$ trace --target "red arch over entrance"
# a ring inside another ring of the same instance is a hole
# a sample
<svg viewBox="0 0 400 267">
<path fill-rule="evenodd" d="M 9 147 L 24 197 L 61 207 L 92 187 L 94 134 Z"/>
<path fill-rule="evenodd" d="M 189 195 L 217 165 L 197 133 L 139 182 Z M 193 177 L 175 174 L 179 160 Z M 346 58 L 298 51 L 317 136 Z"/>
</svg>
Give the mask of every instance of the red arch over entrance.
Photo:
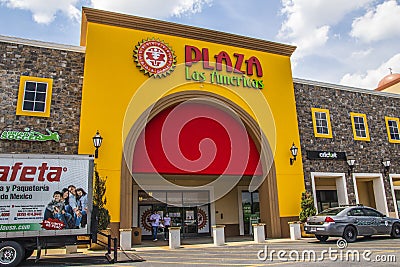
<svg viewBox="0 0 400 267">
<path fill-rule="evenodd" d="M 243 126 L 230 114 L 217 106 L 204 103 L 191 103 L 170 107 L 165 109 L 148 122 L 137 140 L 134 152 L 132 167 L 133 173 L 189 174 L 206 175 L 262 175 L 262 168 L 259 160 L 260 156 L 255 144 L 247 132 L 243 132 Z M 248 154 L 247 162 L 234 162 L 244 158 L 234 154 L 239 155 Z M 241 140 L 234 142 L 236 146 L 232 147 L 232 140 Z"/>
</svg>

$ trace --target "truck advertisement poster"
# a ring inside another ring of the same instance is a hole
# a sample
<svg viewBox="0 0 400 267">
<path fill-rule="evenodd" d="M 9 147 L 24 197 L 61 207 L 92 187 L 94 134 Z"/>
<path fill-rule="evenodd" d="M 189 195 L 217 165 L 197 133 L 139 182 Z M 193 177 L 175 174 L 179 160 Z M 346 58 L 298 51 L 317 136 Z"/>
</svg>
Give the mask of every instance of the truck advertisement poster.
<svg viewBox="0 0 400 267">
<path fill-rule="evenodd" d="M 16 232 L 29 232 L 39 235 L 47 235 L 46 232 L 66 232 L 70 233 L 79 229 L 87 233 L 90 215 L 92 198 L 91 193 L 92 188 L 93 158 L 86 156 L 28 155 L 17 154 L 13 155 L 0 155 L 0 236 L 5 233 Z"/>
</svg>

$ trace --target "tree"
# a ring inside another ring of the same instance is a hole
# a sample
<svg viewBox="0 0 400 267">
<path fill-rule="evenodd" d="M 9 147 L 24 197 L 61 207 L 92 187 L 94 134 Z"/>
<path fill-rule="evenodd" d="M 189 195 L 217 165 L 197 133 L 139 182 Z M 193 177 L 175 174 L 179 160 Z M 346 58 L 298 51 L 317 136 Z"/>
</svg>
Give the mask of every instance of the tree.
<svg viewBox="0 0 400 267">
<path fill-rule="evenodd" d="M 313 196 L 310 192 L 306 191 L 302 193 L 301 202 L 301 211 L 299 216 L 299 220 L 304 223 L 305 221 L 306 223 L 307 218 L 316 214 L 316 209 L 315 209 Z"/>
<path fill-rule="evenodd" d="M 93 197 L 93 201 L 94 209 L 97 209 L 97 214 L 96 218 L 97 224 L 97 230 L 105 230 L 108 226 L 110 224 L 110 220 L 111 218 L 109 212 L 105 206 L 107 202 L 106 195 L 105 197 L 106 189 L 106 183 L 107 177 L 105 178 L 100 177 L 99 173 L 95 167 L 94 173 L 95 175 L 94 180 Z"/>
</svg>

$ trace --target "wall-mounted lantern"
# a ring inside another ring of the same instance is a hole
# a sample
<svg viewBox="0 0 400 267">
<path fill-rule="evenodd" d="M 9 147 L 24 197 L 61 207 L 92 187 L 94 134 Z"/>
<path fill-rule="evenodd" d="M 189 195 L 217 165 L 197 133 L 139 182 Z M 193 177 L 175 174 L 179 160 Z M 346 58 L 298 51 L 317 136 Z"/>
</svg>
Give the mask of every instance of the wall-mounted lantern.
<svg viewBox="0 0 400 267">
<path fill-rule="evenodd" d="M 290 158 L 290 165 L 294 165 L 293 164 L 296 159 L 297 153 L 298 153 L 298 149 L 295 145 L 294 143 L 293 143 L 290 149 L 291 153 L 293 157 L 294 158 Z"/>
<path fill-rule="evenodd" d="M 100 136 L 99 131 L 97 131 L 95 136 L 92 138 L 93 140 L 94 147 L 96 148 L 95 151 L 95 158 L 98 158 L 98 149 L 101 145 L 102 143 L 103 137 Z"/>
</svg>

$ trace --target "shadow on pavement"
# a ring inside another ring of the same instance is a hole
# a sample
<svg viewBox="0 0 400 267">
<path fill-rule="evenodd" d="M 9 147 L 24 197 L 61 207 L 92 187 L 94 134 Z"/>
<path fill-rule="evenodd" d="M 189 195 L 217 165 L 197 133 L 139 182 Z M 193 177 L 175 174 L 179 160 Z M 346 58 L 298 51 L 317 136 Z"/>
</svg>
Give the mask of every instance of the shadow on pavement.
<svg viewBox="0 0 400 267">
<path fill-rule="evenodd" d="M 82 254 L 78 253 L 76 254 L 64 254 L 46 255 L 41 257 L 39 261 L 35 263 L 35 257 L 31 257 L 19 266 L 76 266 L 99 265 L 105 265 L 110 263 L 107 259 L 104 254 L 94 253 L 96 254 Z M 146 261 L 141 257 L 134 253 L 129 251 L 130 252 L 118 252 L 117 263 L 135 262 L 139 262 Z"/>
</svg>

